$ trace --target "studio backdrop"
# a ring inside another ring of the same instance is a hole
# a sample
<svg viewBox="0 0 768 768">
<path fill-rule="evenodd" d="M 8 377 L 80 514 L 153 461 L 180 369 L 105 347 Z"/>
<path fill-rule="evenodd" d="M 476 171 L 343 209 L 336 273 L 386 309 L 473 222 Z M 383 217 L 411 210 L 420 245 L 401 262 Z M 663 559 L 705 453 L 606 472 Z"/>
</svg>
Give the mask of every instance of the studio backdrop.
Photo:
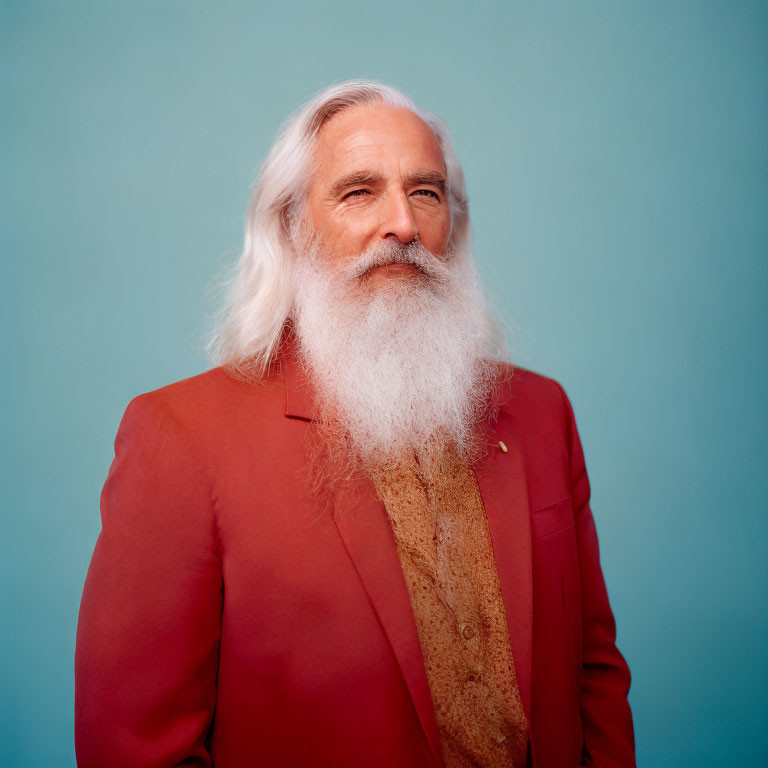
<svg viewBox="0 0 768 768">
<path fill-rule="evenodd" d="M 761 2 L 423 2 L 140 2 L 5 2 L 0 5 L 2 117 L 3 457 L 2 464 L 3 674 L 1 763 L 10 766 L 73 766 L 73 661 L 77 613 L 86 570 L 99 530 L 99 494 L 111 461 L 116 428 L 131 397 L 210 368 L 203 351 L 224 274 L 238 253 L 251 181 L 282 120 L 320 88 L 354 76 L 391 83 L 446 120 L 467 176 L 476 259 L 507 329 L 515 362 L 561 381 L 573 403 L 589 469 L 604 572 L 618 627 L 617 643 L 629 663 L 639 766 L 768 766 L 768 686 L 766 428 L 768 217 L 768 8 Z"/>
</svg>

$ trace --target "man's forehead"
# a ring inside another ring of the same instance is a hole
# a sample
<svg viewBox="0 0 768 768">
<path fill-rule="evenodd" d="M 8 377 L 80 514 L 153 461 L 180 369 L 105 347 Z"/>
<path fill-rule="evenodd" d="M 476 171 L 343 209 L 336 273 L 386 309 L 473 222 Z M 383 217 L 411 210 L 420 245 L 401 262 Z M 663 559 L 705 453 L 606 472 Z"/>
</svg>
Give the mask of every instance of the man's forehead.
<svg viewBox="0 0 768 768">
<path fill-rule="evenodd" d="M 409 176 L 418 173 L 445 173 L 445 166 L 437 138 L 426 123 L 410 111 L 379 105 L 350 108 L 330 119 L 320 132 L 316 148 L 316 158 L 324 183 L 334 183 L 340 174 L 349 175 L 356 172 L 371 171 L 380 174 L 395 171 Z"/>
</svg>

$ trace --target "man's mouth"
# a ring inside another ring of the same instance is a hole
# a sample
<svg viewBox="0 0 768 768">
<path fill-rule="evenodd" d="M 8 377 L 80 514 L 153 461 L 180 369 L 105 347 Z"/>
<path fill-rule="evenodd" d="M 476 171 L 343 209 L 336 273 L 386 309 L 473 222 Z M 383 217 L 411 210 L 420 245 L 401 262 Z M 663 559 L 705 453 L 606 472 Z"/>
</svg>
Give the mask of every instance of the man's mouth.
<svg viewBox="0 0 768 768">
<path fill-rule="evenodd" d="M 415 263 L 391 262 L 374 267 L 382 270 L 397 272 L 404 271 L 411 271 L 416 270 L 421 271 Z"/>
<path fill-rule="evenodd" d="M 421 275 L 425 274 L 421 268 L 417 264 L 410 262 L 393 262 L 395 261 L 382 264 L 378 264 L 370 268 L 364 273 L 364 277 L 370 277 L 375 273 L 381 274 L 402 275 L 412 275 L 417 274 Z"/>
</svg>

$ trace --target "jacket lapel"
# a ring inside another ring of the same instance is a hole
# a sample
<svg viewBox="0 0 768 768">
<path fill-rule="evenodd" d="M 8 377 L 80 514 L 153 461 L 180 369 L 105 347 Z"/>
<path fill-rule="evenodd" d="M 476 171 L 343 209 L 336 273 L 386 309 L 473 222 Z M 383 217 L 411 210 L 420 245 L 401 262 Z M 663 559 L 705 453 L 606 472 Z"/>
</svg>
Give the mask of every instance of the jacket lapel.
<svg viewBox="0 0 768 768">
<path fill-rule="evenodd" d="M 532 605 L 532 568 L 530 515 L 523 453 L 513 419 L 502 409 L 498 421 L 491 430 L 489 452 L 476 468 L 476 474 L 488 521 L 497 569 L 505 607 L 511 645 L 522 705 L 530 724 L 531 717 Z M 497 441 L 502 441 L 507 451 L 502 449 Z"/>
<path fill-rule="evenodd" d="M 334 519 L 347 550 L 368 593 L 393 649 L 421 724 L 433 753 L 440 765 L 442 760 L 435 714 L 409 595 L 384 505 L 378 499 L 370 481 L 360 481 L 356 487 L 337 494 L 334 504 Z"/>
<path fill-rule="evenodd" d="M 360 479 L 353 485 L 337 493 L 334 499 L 334 521 L 344 544 L 366 590 L 392 647 L 420 722 L 438 765 L 442 765 L 442 756 L 434 709 L 409 595 L 386 510 L 369 480 Z M 289 349 L 280 359 L 280 371 L 285 384 L 287 417 L 311 421 L 315 416 L 315 397 L 314 390 L 294 351 Z"/>
</svg>

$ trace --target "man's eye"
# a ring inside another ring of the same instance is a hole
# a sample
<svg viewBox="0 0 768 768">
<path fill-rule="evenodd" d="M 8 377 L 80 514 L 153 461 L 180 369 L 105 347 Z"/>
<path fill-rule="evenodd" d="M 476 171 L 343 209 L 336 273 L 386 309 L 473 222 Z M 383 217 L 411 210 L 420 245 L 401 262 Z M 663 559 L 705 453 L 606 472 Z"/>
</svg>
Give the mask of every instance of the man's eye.
<svg viewBox="0 0 768 768">
<path fill-rule="evenodd" d="M 349 192 L 345 197 L 345 198 L 364 196 L 370 192 L 366 189 L 357 189 Z"/>
<path fill-rule="evenodd" d="M 438 194 L 431 190 L 425 189 L 420 189 L 415 191 L 415 193 L 424 196 L 431 196 L 436 199 L 439 200 Z"/>
</svg>

